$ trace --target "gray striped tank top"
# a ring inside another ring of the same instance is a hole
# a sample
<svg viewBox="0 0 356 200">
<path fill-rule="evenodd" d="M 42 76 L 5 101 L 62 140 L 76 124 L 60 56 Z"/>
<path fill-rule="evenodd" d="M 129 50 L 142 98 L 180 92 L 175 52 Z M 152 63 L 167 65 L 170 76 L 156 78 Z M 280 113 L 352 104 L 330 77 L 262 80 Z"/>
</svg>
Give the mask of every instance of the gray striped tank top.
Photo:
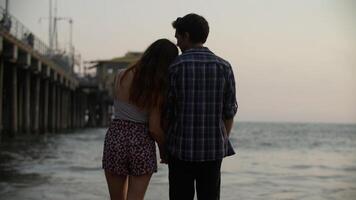
<svg viewBox="0 0 356 200">
<path fill-rule="evenodd" d="M 116 98 L 114 98 L 114 119 L 128 120 L 140 123 L 147 123 L 148 121 L 148 113 L 141 110 L 136 106 L 126 102 L 120 100 Z M 121 82 L 118 80 L 120 75 L 124 71 L 120 71 L 118 75 L 117 74 L 116 79 L 114 82 L 115 86 L 117 86 L 117 82 Z"/>
<path fill-rule="evenodd" d="M 139 108 L 131 104 L 117 100 L 116 98 L 114 101 L 114 118 L 116 119 L 127 120 L 136 122 L 141 123 L 147 123 L 148 121 L 148 115 L 147 113 L 140 110 L 139 109 Z"/>
</svg>

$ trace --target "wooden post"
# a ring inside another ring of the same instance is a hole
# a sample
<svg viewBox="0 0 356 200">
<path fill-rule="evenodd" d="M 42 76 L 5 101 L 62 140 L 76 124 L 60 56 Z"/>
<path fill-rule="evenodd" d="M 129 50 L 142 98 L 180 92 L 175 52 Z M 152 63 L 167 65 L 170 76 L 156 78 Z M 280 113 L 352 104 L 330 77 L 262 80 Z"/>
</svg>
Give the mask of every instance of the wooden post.
<svg viewBox="0 0 356 200">
<path fill-rule="evenodd" d="M 11 101 L 12 97 L 11 92 L 11 86 L 12 82 L 11 73 L 11 65 L 3 59 L 3 76 L 2 99 L 2 135 L 9 134 L 11 129 Z"/>
<path fill-rule="evenodd" d="M 73 90 L 72 93 L 72 113 L 73 111 L 72 120 L 72 126 L 74 129 L 77 128 L 76 119 L 77 121 L 77 108 L 76 110 L 78 103 L 77 105 L 76 98 L 76 90 Z"/>
<path fill-rule="evenodd" d="M 80 103 L 79 94 L 79 90 L 76 90 L 75 93 L 75 108 L 76 112 L 75 123 L 76 128 L 80 128 Z"/>
<path fill-rule="evenodd" d="M 65 117 L 66 109 L 66 89 L 64 88 L 62 89 L 61 98 L 61 129 L 64 130 L 65 130 L 66 126 L 66 115 Z"/>
<path fill-rule="evenodd" d="M 85 127 L 86 125 L 90 125 L 89 122 L 90 115 L 90 111 L 88 105 L 88 99 L 87 95 L 83 93 L 82 96 L 82 100 L 83 104 L 82 109 L 82 127 Z M 88 109 L 88 122 L 86 122 L 86 118 L 87 111 Z"/>
<path fill-rule="evenodd" d="M 101 126 L 104 127 L 107 125 L 107 106 L 106 102 L 102 102 L 101 108 L 102 106 L 102 110 L 101 114 L 102 112 L 101 121 Z"/>
<path fill-rule="evenodd" d="M 39 118 L 40 112 L 39 114 L 40 108 L 39 109 L 40 97 L 40 76 L 36 75 L 34 78 L 34 96 L 33 100 L 34 100 L 33 104 L 34 108 L 33 119 L 33 127 L 32 131 L 35 133 L 38 133 L 39 131 Z"/>
<path fill-rule="evenodd" d="M 18 95 L 17 86 L 17 67 L 13 65 L 11 67 L 11 76 L 12 80 L 11 91 L 12 96 L 11 101 L 11 131 L 10 131 L 13 137 L 18 131 L 18 98 L 17 93 Z"/>
<path fill-rule="evenodd" d="M 80 123 L 81 115 L 81 105 L 80 101 L 81 103 L 80 99 L 81 101 L 80 97 L 80 93 L 78 90 L 76 97 L 76 102 L 77 118 L 77 127 L 80 128 L 81 128 L 81 121 Z"/>
<path fill-rule="evenodd" d="M 62 96 L 60 95 L 62 94 L 61 90 L 60 85 L 58 85 L 56 91 L 57 91 L 56 104 L 57 102 L 56 109 L 57 113 L 56 120 L 57 118 L 56 123 L 56 128 L 58 132 L 61 131 L 61 104 L 62 101 L 61 100 Z"/>
<path fill-rule="evenodd" d="M 67 88 L 64 88 L 64 93 L 63 98 L 64 96 L 63 108 L 64 106 L 63 111 L 64 112 L 63 119 L 63 125 L 64 129 L 67 129 L 68 127 L 68 104 L 69 106 L 68 97 L 67 99 L 68 93 Z"/>
<path fill-rule="evenodd" d="M 56 132 L 56 128 L 57 114 L 57 108 L 56 110 L 57 106 L 56 97 L 57 93 L 56 89 L 56 85 L 53 81 L 51 88 L 52 88 L 51 95 L 51 109 L 50 107 L 51 111 L 50 115 L 51 117 L 51 132 L 54 133 Z"/>
<path fill-rule="evenodd" d="M 4 72 L 4 62 L 2 58 L 0 56 L 0 141 L 1 139 L 3 128 L 3 121 L 2 119 L 3 111 L 2 107 L 3 103 L 2 104 L 3 100 L 3 91 L 4 79 L 3 81 L 4 74 L 3 76 Z"/>
<path fill-rule="evenodd" d="M 81 119 L 83 118 L 82 113 L 82 107 L 81 94 L 82 93 L 78 92 L 77 101 L 77 120 L 78 128 L 82 128 L 81 123 Z"/>
<path fill-rule="evenodd" d="M 70 104 L 69 108 L 70 112 L 69 113 L 70 119 L 69 124 L 69 128 L 72 129 L 74 128 L 74 115 L 75 111 L 73 106 L 74 104 L 73 91 L 71 90 L 69 90 L 69 98 Z"/>
<path fill-rule="evenodd" d="M 25 133 L 29 133 L 31 128 L 30 120 L 31 118 L 31 103 L 30 105 L 31 99 L 31 73 L 29 70 L 25 70 L 24 73 L 24 94 L 24 110 L 23 114 L 24 118 L 24 131 Z"/>
<path fill-rule="evenodd" d="M 24 102 L 24 82 L 22 76 L 23 78 L 23 72 L 22 74 L 20 73 L 24 71 L 18 71 L 18 129 L 19 133 L 21 133 L 23 132 L 24 116 L 23 118 Z"/>
<path fill-rule="evenodd" d="M 49 100 L 49 80 L 47 79 L 46 78 L 43 82 L 43 88 L 44 102 L 43 108 L 44 106 L 43 115 L 43 132 L 46 133 L 48 132 L 48 120 Z"/>
<path fill-rule="evenodd" d="M 64 113 L 64 108 L 63 103 L 64 105 L 64 100 L 63 95 L 64 97 L 64 91 L 62 87 L 61 86 L 59 98 L 60 98 L 60 105 L 59 103 L 60 109 L 59 108 L 60 112 L 60 118 L 59 125 L 59 129 L 63 131 L 64 125 L 63 127 L 64 118 L 63 111 Z"/>
<path fill-rule="evenodd" d="M 68 90 L 68 128 L 71 129 L 73 128 L 73 111 L 72 107 L 73 103 L 72 100 L 73 100 L 72 96 L 72 92 L 69 88 Z"/>
<path fill-rule="evenodd" d="M 80 104 L 79 105 L 79 115 L 80 119 L 79 120 L 79 124 L 80 128 L 83 128 L 85 123 L 85 108 L 84 110 L 85 105 L 84 98 L 84 94 L 80 94 L 79 99 Z"/>
<path fill-rule="evenodd" d="M 88 94 L 87 101 L 86 100 L 88 112 L 88 120 L 87 125 L 90 127 L 94 127 L 95 125 L 95 119 L 93 113 L 93 94 Z"/>
<path fill-rule="evenodd" d="M 71 104 L 70 108 L 71 110 L 71 127 L 72 129 L 76 128 L 75 125 L 75 112 L 76 114 L 75 106 L 76 108 L 75 99 L 75 95 L 74 91 L 72 91 L 70 92 Z"/>
<path fill-rule="evenodd" d="M 66 88 L 63 88 L 62 93 L 62 113 L 61 117 L 62 121 L 61 120 L 62 125 L 62 129 L 65 130 L 66 128 L 66 119 L 67 121 L 66 114 L 67 110 L 66 106 L 67 108 L 66 93 Z"/>
</svg>

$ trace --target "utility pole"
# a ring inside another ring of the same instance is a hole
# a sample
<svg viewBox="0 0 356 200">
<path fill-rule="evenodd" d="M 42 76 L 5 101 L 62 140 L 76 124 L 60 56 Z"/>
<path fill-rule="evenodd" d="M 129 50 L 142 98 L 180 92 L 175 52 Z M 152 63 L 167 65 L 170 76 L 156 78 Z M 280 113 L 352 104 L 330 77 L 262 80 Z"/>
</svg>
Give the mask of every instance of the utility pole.
<svg viewBox="0 0 356 200">
<path fill-rule="evenodd" d="M 49 54 L 52 55 L 53 47 L 53 38 L 52 40 L 53 34 L 53 26 L 52 21 L 53 23 L 52 14 L 52 0 L 49 0 L 49 34 L 48 32 L 49 36 L 48 34 L 49 46 Z"/>
<path fill-rule="evenodd" d="M 70 52 L 73 53 L 72 51 L 73 49 L 72 36 L 73 38 L 73 19 L 69 17 L 56 17 L 54 18 L 55 24 L 56 25 L 58 24 L 56 23 L 62 20 L 68 21 L 69 25 L 70 25 L 69 28 L 69 44 Z M 57 39 L 57 33 L 56 35 L 56 41 Z"/>
<path fill-rule="evenodd" d="M 6 0 L 5 9 L 5 15 L 7 18 L 9 6 L 9 0 Z"/>
<path fill-rule="evenodd" d="M 58 36 L 58 23 L 63 20 L 68 22 L 69 24 L 69 48 L 70 63 L 71 71 L 74 72 L 75 58 L 75 52 L 73 44 L 73 19 L 69 17 L 57 17 L 57 0 L 51 1 L 53 0 L 49 0 L 49 19 L 48 17 L 49 23 L 48 39 L 49 47 L 48 55 L 51 56 L 55 55 L 59 53 Z M 40 22 L 42 18 L 40 18 L 39 22 Z"/>
<path fill-rule="evenodd" d="M 52 36 L 53 38 L 51 39 L 55 41 L 51 41 L 54 42 L 54 50 L 57 51 L 58 49 L 58 40 L 57 25 L 57 0 L 55 0 L 54 10 L 53 29 Z"/>
<path fill-rule="evenodd" d="M 72 41 L 73 29 L 73 22 L 72 18 L 66 17 L 57 17 L 57 0 L 55 0 L 54 4 L 54 8 L 53 10 L 52 0 L 49 0 L 49 6 L 50 4 L 49 13 L 49 42 L 50 48 L 54 50 L 54 51 L 58 50 L 58 30 L 57 26 L 59 21 L 64 20 L 68 21 L 70 26 L 69 29 L 70 29 L 69 42 L 70 47 L 69 48 L 71 53 L 73 53 L 73 45 Z M 52 9 L 54 13 L 52 14 Z"/>
</svg>

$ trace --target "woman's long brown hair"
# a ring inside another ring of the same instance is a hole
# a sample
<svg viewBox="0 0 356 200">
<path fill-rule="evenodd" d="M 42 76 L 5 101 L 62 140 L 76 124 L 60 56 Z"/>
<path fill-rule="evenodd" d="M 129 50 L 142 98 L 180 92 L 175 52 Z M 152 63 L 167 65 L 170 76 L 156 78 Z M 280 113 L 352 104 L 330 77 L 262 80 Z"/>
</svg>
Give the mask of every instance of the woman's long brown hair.
<svg viewBox="0 0 356 200">
<path fill-rule="evenodd" d="M 132 82 L 129 93 L 129 101 L 140 108 L 149 111 L 153 108 L 157 106 L 162 106 L 167 89 L 168 81 L 168 67 L 178 55 L 178 49 L 173 43 L 166 39 L 159 39 L 150 45 L 145 51 L 140 59 L 133 65 L 126 70 L 122 76 L 121 80 L 126 76 L 129 71 L 133 71 L 134 76 Z"/>
</svg>

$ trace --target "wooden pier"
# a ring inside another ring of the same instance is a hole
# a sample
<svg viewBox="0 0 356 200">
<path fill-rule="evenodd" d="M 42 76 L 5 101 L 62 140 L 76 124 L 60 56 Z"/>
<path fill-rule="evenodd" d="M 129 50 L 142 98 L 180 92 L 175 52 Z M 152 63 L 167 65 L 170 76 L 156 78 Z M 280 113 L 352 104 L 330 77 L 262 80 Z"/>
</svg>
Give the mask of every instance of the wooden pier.
<svg viewBox="0 0 356 200">
<path fill-rule="evenodd" d="M 8 32 L 0 29 L 0 130 L 2 134 L 7 133 L 13 136 L 19 133 L 38 133 L 55 132 L 70 128 L 79 128 L 84 126 L 85 104 L 82 103 L 86 97 L 82 91 L 78 90 L 79 82 L 74 74 L 66 71 L 49 59 L 41 55 L 28 45 L 18 40 Z"/>
<path fill-rule="evenodd" d="M 95 77 L 81 77 L 46 56 L 41 54 L 33 45 L 35 45 L 19 39 L 2 27 L 0 27 L 0 136 L 15 136 L 19 134 L 54 133 L 77 128 L 103 126 L 107 126 L 110 119 L 110 103 L 107 91 L 100 88 Z"/>
<path fill-rule="evenodd" d="M 74 51 L 74 46 L 72 54 L 65 54 L 57 53 L 55 49 L 50 48 L 45 44 L 15 18 L 5 11 L 0 6 L 0 13 L 2 17 L 0 20 L 0 139 L 6 136 L 13 137 L 24 134 L 38 134 L 62 132 L 69 130 L 87 127 L 107 127 L 111 119 L 113 99 L 112 100 L 113 83 L 114 77 L 118 70 L 125 68 L 138 60 L 142 53 L 140 52 L 129 52 L 123 57 L 116 58 L 109 60 L 102 60 L 90 62 L 92 68 L 96 68 L 96 75 L 84 74 L 80 75 L 74 72 L 74 67 L 76 63 Z"/>
</svg>

